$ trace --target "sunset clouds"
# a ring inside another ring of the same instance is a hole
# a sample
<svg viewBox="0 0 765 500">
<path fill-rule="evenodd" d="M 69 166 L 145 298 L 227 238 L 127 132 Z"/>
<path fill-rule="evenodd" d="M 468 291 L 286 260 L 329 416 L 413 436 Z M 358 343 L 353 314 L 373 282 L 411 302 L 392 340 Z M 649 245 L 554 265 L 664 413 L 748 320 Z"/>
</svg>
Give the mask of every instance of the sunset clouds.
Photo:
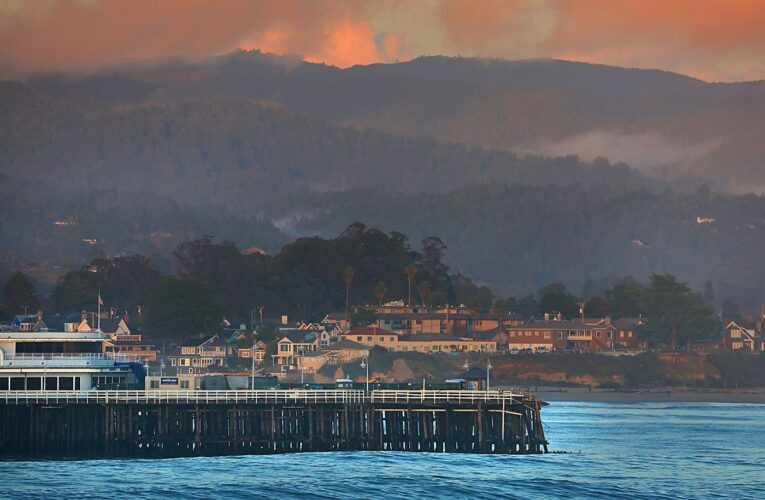
<svg viewBox="0 0 765 500">
<path fill-rule="evenodd" d="M 404 60 L 421 55 L 437 54 L 511 58 L 553 57 L 609 64 L 671 70 L 711 80 L 765 79 L 765 0 L 348 0 L 217 0 L 0 0 L 0 70 L 9 75 L 52 70 L 90 70 L 127 60 L 174 56 L 198 57 L 223 53 L 240 47 L 282 54 L 298 54 L 307 60 L 342 66 Z"/>
</svg>

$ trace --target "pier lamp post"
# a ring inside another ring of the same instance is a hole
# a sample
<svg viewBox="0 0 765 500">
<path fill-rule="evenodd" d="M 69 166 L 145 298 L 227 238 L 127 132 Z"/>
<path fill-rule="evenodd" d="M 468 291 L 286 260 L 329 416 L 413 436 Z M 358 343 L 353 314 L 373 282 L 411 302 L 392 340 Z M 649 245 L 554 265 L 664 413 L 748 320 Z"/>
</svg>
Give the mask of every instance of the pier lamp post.
<svg viewBox="0 0 765 500">
<path fill-rule="evenodd" d="M 369 392 L 369 366 L 368 357 L 363 355 L 360 367 L 366 369 L 366 382 L 365 386 L 367 395 Z"/>
<path fill-rule="evenodd" d="M 255 389 L 255 352 L 256 342 L 254 337 L 251 352 L 251 385 L 250 389 L 253 390 Z"/>
<path fill-rule="evenodd" d="M 489 392 L 490 386 L 490 371 L 493 367 L 491 364 L 490 358 L 487 358 L 486 373 L 486 391 Z"/>
<path fill-rule="evenodd" d="M 464 385 L 463 390 L 467 390 L 469 389 L 468 384 L 468 372 L 470 367 L 467 359 L 466 357 L 463 367 L 465 371 Z"/>
</svg>

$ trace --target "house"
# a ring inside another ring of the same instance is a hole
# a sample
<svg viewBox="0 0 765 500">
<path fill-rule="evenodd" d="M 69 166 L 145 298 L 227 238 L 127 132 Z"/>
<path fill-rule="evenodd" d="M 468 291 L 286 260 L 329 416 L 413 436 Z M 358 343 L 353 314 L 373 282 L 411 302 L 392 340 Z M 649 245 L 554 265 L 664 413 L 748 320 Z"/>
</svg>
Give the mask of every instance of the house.
<svg viewBox="0 0 765 500">
<path fill-rule="evenodd" d="M 332 345 L 330 350 L 337 353 L 341 363 L 346 363 L 354 361 L 370 355 L 370 349 L 365 345 L 345 339 L 343 339 Z"/>
<path fill-rule="evenodd" d="M 303 373 L 314 374 L 320 370 L 324 365 L 337 365 L 341 363 L 338 361 L 336 353 L 329 351 L 311 351 L 301 356 L 297 357 L 296 369 L 303 372 Z"/>
<path fill-rule="evenodd" d="M 754 328 L 745 328 L 734 321 L 730 321 L 726 326 L 723 333 L 723 345 L 725 349 L 738 350 L 764 350 L 762 339 L 755 330 Z"/>
<path fill-rule="evenodd" d="M 497 339 L 507 344 L 508 349 L 512 349 L 522 350 L 526 349 L 537 350 L 551 350 L 564 347 L 568 336 L 568 327 L 567 322 L 555 319 L 550 321 L 549 317 L 542 321 L 532 320 L 522 325 L 510 327 L 498 334 Z"/>
<path fill-rule="evenodd" d="M 479 313 L 473 315 L 473 330 L 476 332 L 480 332 L 499 329 L 503 330 L 511 327 L 523 325 L 523 317 L 515 314 L 507 314 L 500 317 L 496 315 Z"/>
<path fill-rule="evenodd" d="M 261 365 L 265 359 L 266 345 L 263 341 L 257 341 L 254 345 L 247 339 L 238 341 L 240 346 L 236 349 L 238 357 L 243 358 L 250 359 L 254 356 L 257 365 Z"/>
<path fill-rule="evenodd" d="M 102 318 L 100 322 L 100 327 L 102 332 L 113 340 L 123 340 L 132 341 L 141 340 L 142 335 L 132 333 L 126 322 L 123 318 Z"/>
<path fill-rule="evenodd" d="M 615 326 L 612 337 L 609 336 L 606 345 L 607 349 L 647 349 L 647 341 L 639 339 L 637 329 L 645 324 L 645 320 L 641 317 L 635 318 L 623 318 L 615 320 L 611 323 Z M 611 336 L 611 331 L 607 334 Z"/>
<path fill-rule="evenodd" d="M 372 347 L 377 346 L 382 347 L 390 351 L 395 351 L 398 344 L 398 339 L 401 334 L 399 332 L 395 332 L 383 329 L 376 326 L 368 326 L 354 329 L 347 333 L 341 335 L 342 338 L 347 341 L 351 341 L 362 345 Z"/>
<path fill-rule="evenodd" d="M 485 340 L 466 337 L 459 337 L 443 334 L 412 334 L 400 336 L 394 350 L 400 352 L 440 353 L 441 352 L 451 353 L 460 352 L 496 352 L 498 343 L 494 340 Z"/>
<path fill-rule="evenodd" d="M 113 340 L 110 344 L 113 353 L 114 352 L 139 361 L 143 364 L 156 361 L 158 356 L 158 351 L 154 345 L 144 344 L 140 341 L 126 340 Z"/>
<path fill-rule="evenodd" d="M 301 370 L 305 373 L 315 373 L 325 365 L 338 365 L 352 362 L 369 356 L 370 350 L 368 346 L 359 343 L 344 339 L 333 344 L 330 348 L 317 351 L 310 351 L 297 358 L 297 369 Z"/>
<path fill-rule="evenodd" d="M 217 358 L 224 358 L 235 354 L 235 347 L 221 338 L 217 334 L 198 346 L 198 354 L 205 356 L 211 356 Z"/>
<path fill-rule="evenodd" d="M 47 331 L 48 327 L 43 320 L 43 316 L 41 312 L 39 312 L 35 315 L 16 315 L 10 323 L 10 330 L 17 332 L 34 332 Z"/>
<path fill-rule="evenodd" d="M 124 318 L 101 318 L 101 330 L 106 337 L 110 339 L 113 352 L 119 353 L 138 360 L 143 363 L 157 361 L 158 351 L 154 345 L 144 343 L 142 333 L 131 331 Z"/>
<path fill-rule="evenodd" d="M 223 367 L 227 366 L 227 356 L 233 355 L 234 351 L 234 347 L 224 341 L 216 334 L 211 336 L 194 338 L 187 340 L 167 356 L 171 366 L 176 367 L 177 373 L 200 373 L 207 370 L 211 367 Z"/>
<path fill-rule="evenodd" d="M 639 318 L 627 318 L 613 322 L 610 317 L 598 318 L 578 318 L 570 320 L 564 320 L 560 314 L 552 315 L 546 314 L 543 320 L 531 320 L 521 325 L 508 328 L 498 336 L 498 340 L 507 342 L 509 349 L 551 350 L 556 349 L 597 350 L 625 348 L 639 348 L 644 347 L 644 343 L 637 338 L 636 329 L 643 321 Z"/>
<path fill-rule="evenodd" d="M 295 366 L 297 357 L 309 352 L 318 350 L 319 346 L 319 337 L 316 332 L 310 331 L 294 331 L 289 333 L 281 334 L 277 343 L 277 353 L 272 356 L 273 364 L 281 366 L 285 369 L 289 369 Z"/>
<path fill-rule="evenodd" d="M 224 341 L 216 334 L 209 336 L 198 337 L 186 340 L 180 347 L 181 354 L 196 354 L 214 357 L 224 357 L 233 353 L 233 347 Z"/>
</svg>

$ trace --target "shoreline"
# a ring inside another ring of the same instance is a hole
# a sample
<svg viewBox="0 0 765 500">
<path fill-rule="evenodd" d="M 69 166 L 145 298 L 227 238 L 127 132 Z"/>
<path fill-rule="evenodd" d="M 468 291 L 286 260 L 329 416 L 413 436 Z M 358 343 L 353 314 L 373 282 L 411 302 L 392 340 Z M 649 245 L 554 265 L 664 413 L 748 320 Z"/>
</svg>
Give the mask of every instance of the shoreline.
<svg viewBox="0 0 765 500">
<path fill-rule="evenodd" d="M 760 388 L 748 389 L 704 389 L 658 388 L 627 390 L 595 389 L 591 391 L 585 388 L 536 387 L 531 393 L 546 402 L 593 402 L 616 403 L 663 402 L 692 402 L 765 404 L 765 389 Z"/>
</svg>

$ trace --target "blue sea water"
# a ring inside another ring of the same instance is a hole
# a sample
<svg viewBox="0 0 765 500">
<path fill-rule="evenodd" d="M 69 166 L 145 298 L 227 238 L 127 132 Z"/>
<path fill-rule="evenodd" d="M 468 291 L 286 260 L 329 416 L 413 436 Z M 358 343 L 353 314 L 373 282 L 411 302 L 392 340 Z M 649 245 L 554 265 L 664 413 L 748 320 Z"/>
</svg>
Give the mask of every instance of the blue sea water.
<svg viewBox="0 0 765 500">
<path fill-rule="evenodd" d="M 171 497 L 194 498 L 346 498 L 369 499 L 394 498 L 664 498 L 765 498 L 765 405 L 694 403 L 643 403 L 621 404 L 556 402 L 542 410 L 551 449 L 571 453 L 530 456 L 493 456 L 446 454 L 379 452 L 290 454 L 284 455 L 152 460 L 120 460 L 0 462 L 0 498 L 154 498 Z"/>
</svg>

